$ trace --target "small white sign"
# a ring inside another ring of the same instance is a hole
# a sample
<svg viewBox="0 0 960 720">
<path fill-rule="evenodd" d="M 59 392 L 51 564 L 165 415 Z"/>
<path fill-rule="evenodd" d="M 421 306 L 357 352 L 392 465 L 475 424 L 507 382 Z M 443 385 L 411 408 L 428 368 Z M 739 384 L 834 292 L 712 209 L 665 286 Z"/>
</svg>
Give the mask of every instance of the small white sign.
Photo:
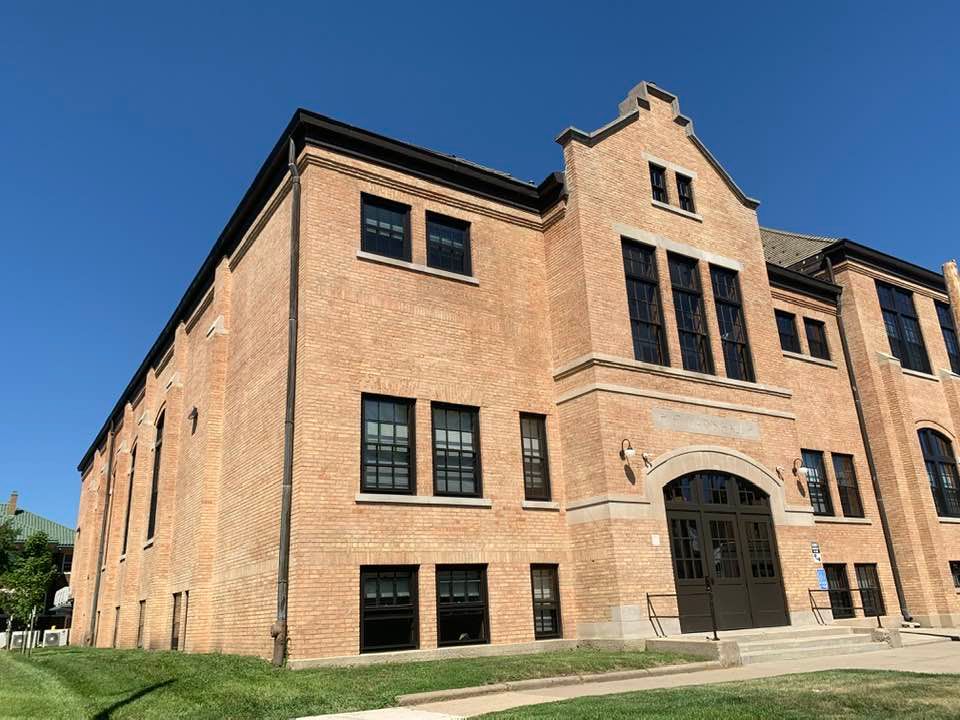
<svg viewBox="0 0 960 720">
<path fill-rule="evenodd" d="M 659 547 L 661 543 L 660 540 L 660 535 L 658 534 L 652 534 L 651 536 L 651 540 L 652 546 L 657 547 Z"/>
<path fill-rule="evenodd" d="M 821 550 L 819 544 L 816 542 L 811 542 L 811 550 L 813 558 L 816 563 L 821 563 L 822 559 Z"/>
</svg>

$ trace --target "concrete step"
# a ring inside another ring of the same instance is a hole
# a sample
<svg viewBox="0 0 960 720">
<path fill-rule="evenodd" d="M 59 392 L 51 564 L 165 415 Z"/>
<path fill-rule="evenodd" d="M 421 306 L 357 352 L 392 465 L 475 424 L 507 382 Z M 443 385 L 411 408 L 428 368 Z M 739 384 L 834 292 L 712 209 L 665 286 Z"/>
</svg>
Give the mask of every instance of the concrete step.
<svg viewBox="0 0 960 720">
<path fill-rule="evenodd" d="M 858 634 L 825 634 L 807 635 L 769 640 L 746 642 L 738 642 L 742 655 L 760 651 L 775 649 L 803 649 L 811 647 L 826 648 L 844 647 L 871 643 L 872 639 L 870 633 L 862 633 Z"/>
<path fill-rule="evenodd" d="M 741 650 L 741 662 L 745 665 L 750 664 L 807 658 L 822 655 L 828 655 L 832 656 L 873 652 L 888 649 L 887 643 L 881 642 L 858 642 L 847 645 L 816 645 L 801 647 L 774 648 L 746 653 Z"/>
<path fill-rule="evenodd" d="M 817 625 L 808 627 L 786 628 L 763 630 L 739 631 L 721 632 L 719 637 L 723 640 L 733 640 L 742 645 L 746 643 L 771 641 L 783 639 L 793 639 L 809 637 L 843 636 L 847 637 L 855 633 L 850 627 L 842 626 L 822 626 Z"/>
</svg>

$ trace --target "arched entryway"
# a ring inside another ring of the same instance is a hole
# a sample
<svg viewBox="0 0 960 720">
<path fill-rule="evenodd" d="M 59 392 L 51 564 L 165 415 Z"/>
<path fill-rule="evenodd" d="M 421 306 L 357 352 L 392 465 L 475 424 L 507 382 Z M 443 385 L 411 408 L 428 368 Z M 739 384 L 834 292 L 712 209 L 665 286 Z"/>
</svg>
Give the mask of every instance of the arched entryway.
<svg viewBox="0 0 960 720">
<path fill-rule="evenodd" d="M 713 594 L 718 629 L 734 629 L 785 625 L 789 624 L 769 496 L 747 480 L 732 474 L 716 471 L 701 471 L 682 476 L 665 485 L 663 490 L 682 632 L 697 632 L 711 629 L 712 624 L 707 589 Z"/>
</svg>

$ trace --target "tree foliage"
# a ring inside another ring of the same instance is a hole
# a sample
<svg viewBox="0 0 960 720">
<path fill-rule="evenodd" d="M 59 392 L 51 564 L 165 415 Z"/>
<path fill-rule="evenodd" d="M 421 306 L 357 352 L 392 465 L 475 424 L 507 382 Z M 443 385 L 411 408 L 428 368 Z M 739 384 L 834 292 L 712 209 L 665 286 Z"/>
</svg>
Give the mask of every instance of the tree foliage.
<svg viewBox="0 0 960 720">
<path fill-rule="evenodd" d="M 1 584 L 8 592 L 7 597 L 4 601 L 5 608 L 12 617 L 22 622 L 27 622 L 34 608 L 40 613 L 44 611 L 44 602 L 48 591 L 57 573 L 53 552 L 50 548 L 48 535 L 37 531 L 26 540 L 23 550 L 14 557 L 10 569 L 5 573 Z"/>
<path fill-rule="evenodd" d="M 14 546 L 16 541 L 16 532 L 10 522 L 0 523 L 0 577 L 10 570 L 13 559 Z"/>
</svg>

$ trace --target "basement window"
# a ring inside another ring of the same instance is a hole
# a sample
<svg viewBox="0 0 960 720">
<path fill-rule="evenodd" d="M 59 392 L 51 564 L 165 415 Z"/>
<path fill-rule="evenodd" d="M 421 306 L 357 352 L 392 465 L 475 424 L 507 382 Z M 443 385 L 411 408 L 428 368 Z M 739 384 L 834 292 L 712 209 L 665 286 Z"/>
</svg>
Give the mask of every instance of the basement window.
<svg viewBox="0 0 960 720">
<path fill-rule="evenodd" d="M 418 573 L 416 566 L 361 566 L 360 580 L 361 604 L 360 652 L 370 652 L 414 649 L 418 648 L 418 600 L 417 585 Z"/>
<path fill-rule="evenodd" d="M 957 590 L 960 590 L 960 561 L 953 560 L 955 561 L 949 561 L 949 565 L 954 585 Z"/>
<path fill-rule="evenodd" d="M 409 262 L 411 258 L 410 231 L 410 206 L 366 194 L 361 194 L 361 249 L 367 252 Z"/>
<path fill-rule="evenodd" d="M 463 566 L 437 566 L 437 622 L 439 646 L 489 643 L 489 632 L 486 567 L 482 565 L 465 565 Z"/>
</svg>

